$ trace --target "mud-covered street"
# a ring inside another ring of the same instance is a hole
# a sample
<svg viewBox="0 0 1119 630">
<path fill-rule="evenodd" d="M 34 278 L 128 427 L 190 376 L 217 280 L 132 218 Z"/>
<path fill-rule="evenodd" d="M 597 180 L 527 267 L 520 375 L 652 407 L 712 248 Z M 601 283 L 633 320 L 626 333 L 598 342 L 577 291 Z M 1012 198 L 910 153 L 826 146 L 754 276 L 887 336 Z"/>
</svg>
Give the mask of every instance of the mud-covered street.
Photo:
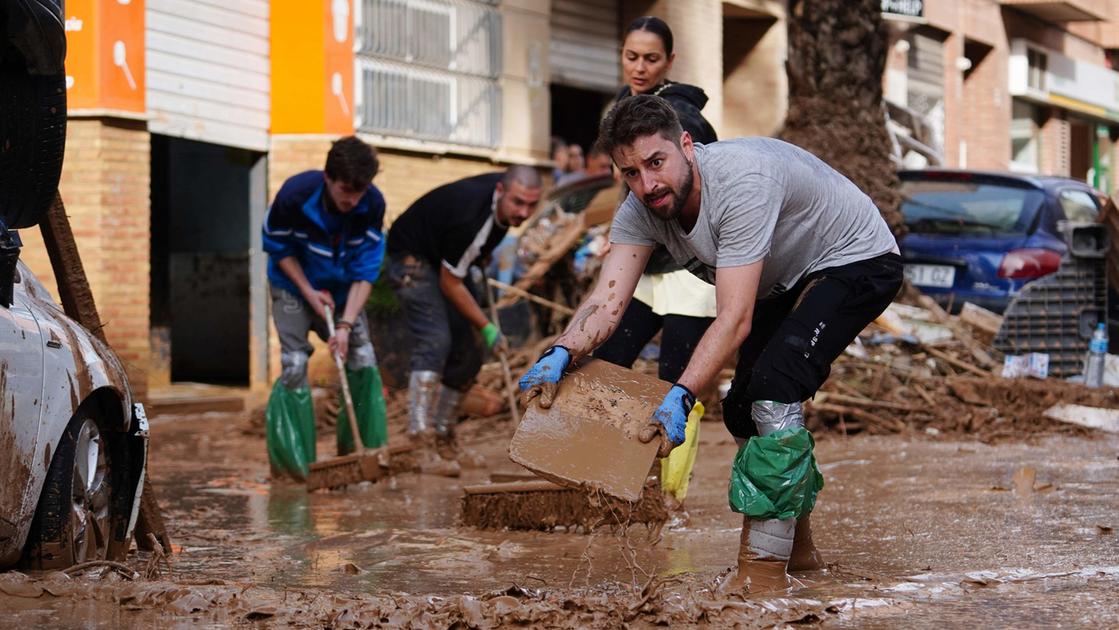
<svg viewBox="0 0 1119 630">
<path fill-rule="evenodd" d="M 828 570 L 795 575 L 804 586 L 781 595 L 746 598 L 718 594 L 718 579 L 732 568 L 742 519 L 727 508 L 727 465 L 736 448 L 720 423 L 704 422 L 695 474 L 685 505 L 659 533 L 634 525 L 623 535 L 603 528 L 594 533 L 484 531 L 458 526 L 463 485 L 485 482 L 492 473 L 517 470 L 504 454 L 513 427 L 502 421 L 472 421 L 463 426 L 464 448 L 479 467 L 466 467 L 460 479 L 411 474 L 338 492 L 307 494 L 301 486 L 270 483 L 263 444 L 238 430 L 243 418 L 233 414 L 167 416 L 154 421 L 151 467 L 176 547 L 169 566 L 152 572 L 148 557 L 133 555 L 127 564 L 151 578 L 126 579 L 120 571 L 82 577 L 3 575 L 5 623 L 27 627 L 123 627 L 235 625 L 264 620 L 303 627 L 413 624 L 417 627 L 606 626 L 701 623 L 764 626 L 804 620 L 842 628 L 979 624 L 1043 627 L 1119 624 L 1119 544 L 1114 489 L 1119 477 L 1119 438 L 1051 436 L 993 446 L 965 439 L 939 440 L 925 435 L 821 437 L 816 450 L 827 483 L 813 519 Z"/>
</svg>

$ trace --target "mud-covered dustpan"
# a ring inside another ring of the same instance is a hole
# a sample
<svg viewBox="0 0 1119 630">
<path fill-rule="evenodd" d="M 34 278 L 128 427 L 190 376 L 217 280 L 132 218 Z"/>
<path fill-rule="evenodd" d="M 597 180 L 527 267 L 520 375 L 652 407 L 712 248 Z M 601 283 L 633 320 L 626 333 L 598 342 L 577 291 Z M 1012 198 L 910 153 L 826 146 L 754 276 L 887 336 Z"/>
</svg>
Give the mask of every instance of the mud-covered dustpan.
<svg viewBox="0 0 1119 630">
<path fill-rule="evenodd" d="M 660 442 L 641 443 L 637 437 L 650 422 L 653 414 L 670 388 L 670 383 L 599 360 L 590 360 L 563 378 L 551 409 L 541 409 L 535 401 L 530 404 L 510 444 L 510 457 L 517 463 L 552 481 L 568 486 L 598 489 L 612 496 L 628 501 L 639 501 L 645 481 L 656 458 Z"/>
</svg>

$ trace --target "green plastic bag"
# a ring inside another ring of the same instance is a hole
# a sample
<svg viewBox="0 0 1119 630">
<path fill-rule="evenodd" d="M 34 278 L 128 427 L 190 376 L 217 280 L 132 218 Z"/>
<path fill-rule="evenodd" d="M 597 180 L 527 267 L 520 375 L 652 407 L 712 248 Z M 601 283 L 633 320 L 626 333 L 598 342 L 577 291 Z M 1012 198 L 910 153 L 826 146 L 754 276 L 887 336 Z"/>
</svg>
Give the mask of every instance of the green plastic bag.
<svg viewBox="0 0 1119 630">
<path fill-rule="evenodd" d="M 355 371 L 345 370 L 354 404 L 357 421 L 363 444 L 367 448 L 377 448 L 387 443 L 386 404 L 383 395 L 382 383 L 379 371 L 376 367 L 366 367 Z M 342 455 L 351 453 L 355 450 L 344 401 L 340 392 L 339 405 L 339 413 L 336 430 L 338 453 Z"/>
<path fill-rule="evenodd" d="M 306 386 L 293 390 L 276 381 L 266 408 L 266 441 L 273 477 L 290 476 L 300 481 L 306 480 L 309 464 L 315 461 L 316 455 L 314 413 L 310 389 Z"/>
<path fill-rule="evenodd" d="M 733 511 L 758 519 L 777 519 L 798 518 L 812 511 L 818 492 L 824 487 L 824 480 L 817 467 L 813 452 L 814 442 L 806 428 L 799 427 L 780 430 L 764 437 L 753 436 L 737 453 L 732 466 L 728 501 Z"/>
</svg>

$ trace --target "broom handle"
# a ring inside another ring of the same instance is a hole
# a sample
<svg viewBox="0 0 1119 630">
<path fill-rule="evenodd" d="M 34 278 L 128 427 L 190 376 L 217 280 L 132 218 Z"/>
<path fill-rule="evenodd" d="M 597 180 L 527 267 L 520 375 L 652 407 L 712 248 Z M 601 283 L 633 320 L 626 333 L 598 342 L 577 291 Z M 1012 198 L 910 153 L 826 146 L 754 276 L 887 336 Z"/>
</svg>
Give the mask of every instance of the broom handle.
<svg viewBox="0 0 1119 630">
<path fill-rule="evenodd" d="M 347 377 L 345 371 L 342 356 L 337 352 L 331 351 L 339 373 L 344 401 L 346 408 L 348 421 L 355 444 L 357 453 L 365 452 L 365 447 L 361 438 L 356 420 L 356 416 Z M 335 329 L 332 310 L 330 306 L 324 305 L 325 317 L 330 338 L 334 337 Z"/>
<path fill-rule="evenodd" d="M 503 370 L 503 374 L 507 396 L 509 400 L 510 412 L 515 425 L 519 425 L 520 420 L 515 391 L 512 379 L 511 371 L 509 366 L 507 357 L 505 352 L 498 352 L 498 357 Z M 500 327 L 493 286 L 488 280 L 484 284 L 486 285 L 491 319 L 494 324 L 500 331 Z"/>
</svg>

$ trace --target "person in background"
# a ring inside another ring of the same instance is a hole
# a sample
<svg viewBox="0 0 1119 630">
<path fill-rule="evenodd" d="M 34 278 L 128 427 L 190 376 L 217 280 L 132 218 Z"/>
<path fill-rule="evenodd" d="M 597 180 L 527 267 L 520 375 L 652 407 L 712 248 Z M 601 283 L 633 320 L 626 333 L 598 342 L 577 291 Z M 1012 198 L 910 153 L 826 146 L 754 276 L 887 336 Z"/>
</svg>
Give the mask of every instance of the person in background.
<svg viewBox="0 0 1119 630">
<path fill-rule="evenodd" d="M 551 153 L 553 164 L 554 164 L 552 173 L 553 181 L 557 181 L 566 174 L 569 160 L 569 154 L 567 142 L 558 136 L 551 136 Z"/>
<path fill-rule="evenodd" d="M 346 358 L 346 371 L 362 441 L 366 447 L 378 447 L 387 441 L 386 408 L 364 306 L 379 274 L 386 246 L 381 232 L 386 205 L 382 193 L 371 183 L 380 165 L 374 149 L 352 135 L 334 142 L 327 155 L 324 171 L 310 170 L 289 178 L 278 192 L 263 223 L 263 249 L 269 255 L 268 272 L 272 302 L 272 316 L 280 339 L 282 372 L 273 389 L 266 410 L 267 441 L 273 471 L 305 479 L 308 464 L 315 460 L 315 421 L 307 375 L 308 360 L 314 349 L 308 340 L 309 330 L 328 342 L 331 350 Z M 342 404 L 337 426 L 338 454 L 351 453 L 355 447 Z M 330 337 L 326 321 L 329 308 L 336 332 Z"/>
<path fill-rule="evenodd" d="M 482 265 L 512 226 L 518 226 L 534 213 L 541 197 L 542 180 L 538 172 L 529 166 L 513 165 L 503 172 L 479 175 L 440 186 L 421 197 L 393 222 L 388 239 L 388 279 L 401 300 L 415 342 L 410 363 L 408 434 L 418 441 L 433 433 L 444 441 L 452 438 L 454 411 L 464 392 L 468 389 L 482 365 L 482 353 L 477 340 L 479 332 L 488 351 L 503 344 L 496 323 L 490 321 L 477 302 L 469 267 Z"/>
<path fill-rule="evenodd" d="M 568 176 L 581 174 L 585 168 L 585 158 L 583 148 L 579 145 L 575 143 L 568 144 L 568 160 L 566 170 Z"/>
</svg>

